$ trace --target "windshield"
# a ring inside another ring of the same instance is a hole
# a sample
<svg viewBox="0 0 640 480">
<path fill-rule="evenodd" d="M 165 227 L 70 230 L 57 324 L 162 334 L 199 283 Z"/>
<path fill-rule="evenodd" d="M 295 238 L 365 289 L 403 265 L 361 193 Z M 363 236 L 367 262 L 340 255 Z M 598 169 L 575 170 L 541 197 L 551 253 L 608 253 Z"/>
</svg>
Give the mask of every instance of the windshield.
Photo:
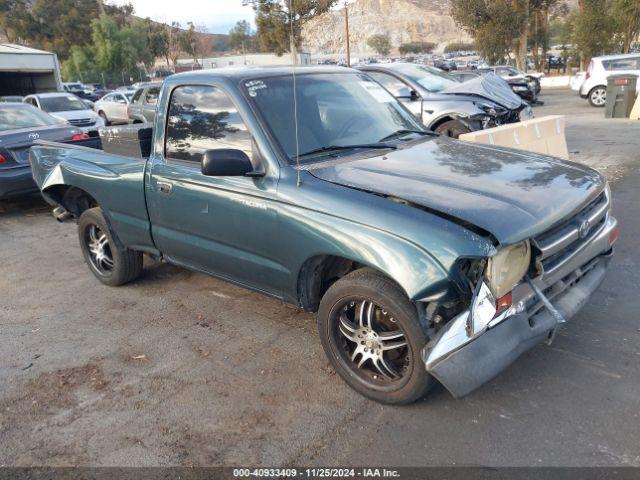
<svg viewBox="0 0 640 480">
<path fill-rule="evenodd" d="M 89 109 L 79 98 L 72 95 L 62 95 L 64 96 L 46 97 L 40 97 L 40 103 L 43 110 L 47 112 L 74 111 L 85 110 Z"/>
<path fill-rule="evenodd" d="M 406 64 L 393 69 L 408 77 L 430 92 L 439 92 L 460 83 L 459 81 L 452 76 L 436 68 L 420 65 Z"/>
<path fill-rule="evenodd" d="M 17 129 L 53 125 L 60 125 L 65 123 L 49 115 L 34 107 L 26 105 L 4 105 L 0 106 L 0 131 L 17 130 Z"/>
<path fill-rule="evenodd" d="M 135 92 L 127 92 L 129 93 L 124 93 L 125 96 L 130 103 L 132 99 Z"/>
<path fill-rule="evenodd" d="M 299 154 L 302 156 L 326 148 L 325 156 L 336 147 L 377 144 L 396 132 L 425 133 L 424 126 L 377 83 L 365 75 L 356 73 L 333 74 L 299 74 L 296 79 Z M 291 75 L 245 81 L 244 85 L 249 97 L 257 108 L 276 139 L 292 163 L 296 161 L 296 145 L 293 88 L 293 80 Z M 319 157 L 314 155 L 314 162 Z"/>
</svg>

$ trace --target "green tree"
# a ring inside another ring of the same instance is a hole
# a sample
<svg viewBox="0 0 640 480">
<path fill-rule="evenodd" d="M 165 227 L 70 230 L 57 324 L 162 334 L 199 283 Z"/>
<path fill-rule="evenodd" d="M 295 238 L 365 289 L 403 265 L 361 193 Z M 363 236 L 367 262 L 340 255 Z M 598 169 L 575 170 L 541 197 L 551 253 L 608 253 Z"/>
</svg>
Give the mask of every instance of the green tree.
<svg viewBox="0 0 640 480">
<path fill-rule="evenodd" d="M 148 44 L 151 55 L 155 58 L 160 57 L 164 58 L 169 67 L 169 40 L 166 26 L 161 24 L 156 23 L 147 18 L 145 21 L 147 26 L 147 34 Z"/>
<path fill-rule="evenodd" d="M 584 70 L 592 57 L 595 56 L 609 53 L 613 50 L 615 43 L 614 37 L 616 26 L 616 22 L 611 13 L 610 4 L 610 0 L 580 0 L 580 9 L 575 18 L 573 29 L 573 42 L 577 50 L 580 57 L 580 69 Z"/>
<path fill-rule="evenodd" d="M 640 34 L 640 0 L 613 0 L 611 10 L 616 26 L 617 35 L 623 53 L 629 53 L 632 43 Z"/>
<path fill-rule="evenodd" d="M 69 56 L 61 65 L 61 74 L 64 79 L 70 81 L 77 81 L 88 82 L 99 81 L 100 76 L 97 71 L 90 48 L 74 45 L 71 49 Z"/>
<path fill-rule="evenodd" d="M 335 4 L 338 0 L 246 0 L 246 4 L 252 5 L 255 12 L 255 18 L 257 29 L 257 37 L 261 51 L 273 51 L 280 55 L 300 47 L 301 42 L 302 28 L 304 24 L 311 19 L 326 12 Z"/>
<path fill-rule="evenodd" d="M 526 41 L 527 35 L 523 35 L 527 30 L 528 15 L 524 14 L 526 7 L 528 10 L 528 0 L 450 0 L 451 14 L 456 23 L 473 37 L 477 48 L 481 55 L 491 63 L 496 63 L 504 59 L 516 42 Z"/>
<path fill-rule="evenodd" d="M 388 55 L 391 50 L 391 45 L 390 40 L 388 35 L 380 34 L 369 37 L 367 41 L 367 45 L 380 55 Z"/>
<path fill-rule="evenodd" d="M 473 43 L 459 42 L 453 42 L 446 45 L 444 49 L 444 53 L 458 52 L 463 51 L 471 51 L 475 50 L 475 46 Z"/>
<path fill-rule="evenodd" d="M 237 21 L 235 26 L 229 31 L 228 38 L 229 44 L 234 50 L 238 51 L 255 50 L 255 35 L 251 28 L 251 24 L 247 20 Z"/>
<path fill-rule="evenodd" d="M 432 42 L 410 42 L 401 44 L 399 48 L 399 52 L 403 55 L 410 53 L 418 54 L 423 53 L 431 53 L 436 46 L 436 44 Z"/>
<path fill-rule="evenodd" d="M 566 4 L 560 2 L 560 0 L 530 0 L 529 5 L 530 11 L 529 15 L 528 40 L 528 45 L 533 57 L 534 64 L 536 69 L 541 70 L 545 68 L 546 53 L 549 49 L 550 37 L 550 21 L 558 17 L 566 17 L 568 10 Z"/>
<path fill-rule="evenodd" d="M 197 62 L 198 54 L 198 50 L 197 37 L 195 27 L 193 23 L 189 21 L 187 30 L 182 30 L 179 35 L 179 43 L 181 50 L 189 55 Z"/>
</svg>

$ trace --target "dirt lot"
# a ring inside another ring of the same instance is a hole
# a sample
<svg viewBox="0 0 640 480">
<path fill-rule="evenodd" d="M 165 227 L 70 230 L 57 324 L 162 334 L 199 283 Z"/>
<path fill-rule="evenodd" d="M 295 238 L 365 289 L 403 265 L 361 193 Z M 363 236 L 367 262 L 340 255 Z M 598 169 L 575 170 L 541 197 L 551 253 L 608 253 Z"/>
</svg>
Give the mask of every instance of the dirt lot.
<svg viewBox="0 0 640 480">
<path fill-rule="evenodd" d="M 638 321 L 640 210 L 640 122 L 604 121 L 602 110 L 594 110 L 569 90 L 546 92 L 536 114 L 562 113 L 568 115 L 568 140 L 573 159 L 600 168 L 613 182 L 615 212 L 623 227 L 618 249 L 606 282 L 576 319 L 559 335 L 553 347 L 539 346 L 521 357 L 506 373 L 465 399 L 455 400 L 439 385 L 422 403 L 396 409 L 367 401 L 346 387 L 329 367 L 318 340 L 313 317 L 281 303 L 216 280 L 167 265 L 147 262 L 144 277 L 127 288 L 102 287 L 90 274 L 80 254 L 74 223 L 57 224 L 38 198 L 0 204 L 0 465 L 324 465 L 329 466 L 362 465 L 416 466 L 423 465 L 640 465 L 640 325 Z"/>
</svg>

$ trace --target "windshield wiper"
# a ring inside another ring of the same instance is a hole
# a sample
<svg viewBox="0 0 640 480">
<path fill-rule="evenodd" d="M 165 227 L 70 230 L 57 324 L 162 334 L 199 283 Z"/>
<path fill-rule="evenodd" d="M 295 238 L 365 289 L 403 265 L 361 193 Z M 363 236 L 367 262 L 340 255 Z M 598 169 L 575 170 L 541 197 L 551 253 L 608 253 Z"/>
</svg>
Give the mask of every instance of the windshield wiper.
<svg viewBox="0 0 640 480">
<path fill-rule="evenodd" d="M 394 150 L 397 149 L 397 146 L 385 143 L 380 142 L 376 143 L 363 144 L 343 145 L 335 145 L 325 146 L 300 154 L 300 158 L 320 153 L 329 153 L 343 150 L 362 149 L 390 149 Z"/>
<path fill-rule="evenodd" d="M 402 137 L 409 134 L 432 135 L 438 135 L 432 132 L 421 130 L 401 129 L 381 139 L 380 138 L 380 142 L 384 142 L 390 140 Z"/>
</svg>

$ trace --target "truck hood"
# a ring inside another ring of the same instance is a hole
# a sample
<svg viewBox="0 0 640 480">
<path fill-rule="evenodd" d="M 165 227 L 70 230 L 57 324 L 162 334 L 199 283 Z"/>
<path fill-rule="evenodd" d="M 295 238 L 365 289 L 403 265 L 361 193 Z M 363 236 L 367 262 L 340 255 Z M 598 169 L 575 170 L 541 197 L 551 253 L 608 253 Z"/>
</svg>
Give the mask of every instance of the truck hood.
<svg viewBox="0 0 640 480">
<path fill-rule="evenodd" d="M 522 101 L 512 90 L 508 83 L 493 73 L 490 73 L 448 88 L 438 93 L 446 95 L 472 95 L 484 98 L 494 102 L 508 109 L 513 110 L 518 108 L 522 105 Z"/>
<path fill-rule="evenodd" d="M 394 151 L 366 158 L 351 156 L 303 167 L 316 177 L 329 182 L 378 194 L 396 197 L 420 206 L 463 224 L 471 224 L 493 235 L 500 244 L 512 244 L 537 235 L 575 212 L 602 191 L 606 181 L 596 171 L 580 165 L 541 155 L 482 145 L 473 145 L 443 137 L 423 139 Z"/>
</svg>

